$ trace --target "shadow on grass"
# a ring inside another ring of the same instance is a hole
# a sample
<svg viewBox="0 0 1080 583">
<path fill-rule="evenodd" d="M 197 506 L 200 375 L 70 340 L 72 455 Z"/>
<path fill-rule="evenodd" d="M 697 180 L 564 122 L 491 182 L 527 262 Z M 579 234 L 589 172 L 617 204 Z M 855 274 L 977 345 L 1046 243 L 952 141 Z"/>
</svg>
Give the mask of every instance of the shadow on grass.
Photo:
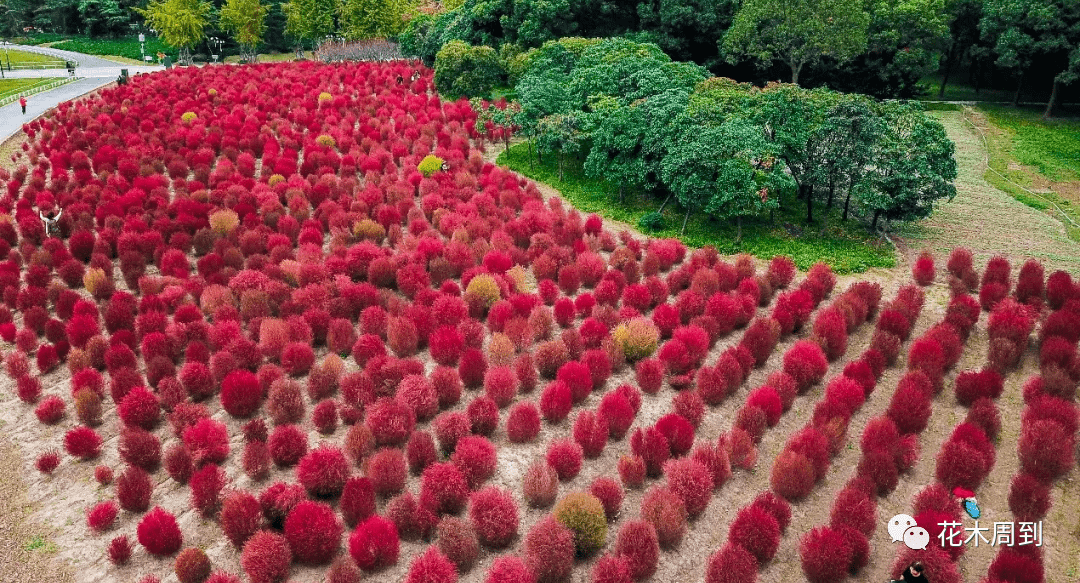
<svg viewBox="0 0 1080 583">
<path fill-rule="evenodd" d="M 736 242 L 737 226 L 716 220 L 701 213 L 692 214 L 687 224 L 685 235 L 679 234 L 685 210 L 672 203 L 663 210 L 663 227 L 646 233 L 656 237 L 677 237 L 689 246 L 700 247 L 711 245 L 724 254 L 749 253 L 763 259 L 769 259 L 777 255 L 788 255 L 804 270 L 820 260 L 829 264 L 836 273 L 856 273 L 879 267 L 895 267 L 895 253 L 890 245 L 869 234 L 863 225 L 854 219 L 842 223 L 839 208 L 827 212 L 823 204 L 814 209 L 819 222 L 809 226 L 805 225 L 805 204 L 787 196 L 772 221 L 765 219 L 744 219 L 742 242 Z M 550 158 L 539 164 L 527 143 L 519 143 L 498 156 L 497 163 L 532 179 L 555 187 L 567 201 L 583 212 L 595 214 L 637 226 L 642 217 L 657 210 L 662 202 L 638 192 L 627 193 L 625 202 L 618 202 L 618 188 L 601 180 L 584 176 L 581 162 L 570 162 L 560 182 L 554 162 Z"/>
</svg>

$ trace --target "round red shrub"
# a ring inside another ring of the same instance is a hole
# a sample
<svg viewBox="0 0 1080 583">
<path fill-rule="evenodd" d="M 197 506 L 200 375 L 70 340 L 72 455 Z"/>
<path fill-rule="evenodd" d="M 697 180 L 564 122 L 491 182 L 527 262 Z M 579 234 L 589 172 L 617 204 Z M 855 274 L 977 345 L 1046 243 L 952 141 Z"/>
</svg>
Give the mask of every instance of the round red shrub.
<svg viewBox="0 0 1080 583">
<path fill-rule="evenodd" d="M 305 488 L 312 497 L 335 497 L 339 495 L 350 473 L 350 464 L 342 450 L 332 445 L 322 445 L 307 453 L 300 461 L 296 470 L 297 479 Z"/>
<path fill-rule="evenodd" d="M 770 427 L 774 426 L 778 423 L 783 411 L 783 404 L 779 394 L 775 388 L 766 385 L 758 388 L 753 391 L 748 395 L 745 403 L 747 407 L 756 407 L 764 412 L 767 423 Z"/>
<path fill-rule="evenodd" d="M 367 409 L 365 417 L 365 424 L 379 445 L 396 446 L 404 444 L 415 427 L 416 420 L 414 411 L 407 405 L 394 399 L 384 397 L 379 399 Z"/>
<path fill-rule="evenodd" d="M 135 387 L 130 390 L 120 403 L 118 410 L 119 416 L 125 425 L 137 427 L 148 430 L 152 430 L 160 420 L 160 405 L 157 397 L 150 391 L 144 387 Z"/>
<path fill-rule="evenodd" d="M 606 445 L 609 431 L 607 425 L 606 419 L 589 410 L 582 410 L 577 416 L 574 423 L 572 433 L 574 441 L 580 446 L 585 457 L 594 458 L 600 455 Z"/>
<path fill-rule="evenodd" d="M 220 516 L 220 522 L 223 532 L 233 545 L 240 549 L 248 539 L 260 529 L 262 522 L 262 512 L 258 500 L 249 492 L 242 490 L 236 490 L 228 494 L 223 501 Z"/>
<path fill-rule="evenodd" d="M 100 453 L 102 442 L 101 437 L 92 429 L 88 427 L 80 426 L 68 431 L 65 435 L 64 442 L 67 453 L 82 460 L 87 460 L 96 458 Z"/>
<path fill-rule="evenodd" d="M 246 370 L 238 369 L 227 374 L 222 382 L 220 395 L 222 407 L 232 416 L 238 418 L 247 418 L 254 414 L 258 409 L 264 396 L 262 387 L 255 373 Z"/>
<path fill-rule="evenodd" d="M 401 450 L 396 448 L 384 447 L 365 459 L 364 471 L 370 480 L 375 493 L 381 496 L 388 496 L 396 494 L 404 489 L 408 471 L 405 458 Z"/>
<path fill-rule="evenodd" d="M 224 471 L 219 467 L 213 464 L 207 464 L 192 474 L 189 482 L 191 494 L 191 506 L 204 517 L 212 516 L 217 510 L 220 505 L 220 495 L 226 484 L 227 478 Z"/>
<path fill-rule="evenodd" d="M 470 489 L 475 489 L 493 476 L 497 465 L 497 456 L 495 447 L 487 438 L 476 435 L 468 435 L 459 439 L 453 453 L 450 458 L 452 463 L 459 468 L 469 484 Z"/>
<path fill-rule="evenodd" d="M 458 366 L 458 374 L 464 386 L 468 388 L 475 388 L 481 386 L 487 369 L 487 363 L 483 353 L 479 350 L 474 348 L 465 349 Z"/>
<path fill-rule="evenodd" d="M 160 507 L 155 507 L 144 515 L 137 527 L 137 537 L 139 542 L 150 554 L 158 556 L 167 556 L 176 553 L 182 545 L 183 538 L 174 516 Z"/>
<path fill-rule="evenodd" d="M 507 419 L 506 432 L 510 443 L 525 443 L 533 440 L 539 433 L 541 426 L 540 413 L 535 404 L 529 401 L 516 403 L 511 409 Z"/>
<path fill-rule="evenodd" d="M 517 376 L 511 367 L 507 366 L 501 366 L 488 369 L 484 381 L 484 387 L 486 395 L 492 399 L 500 408 L 504 408 L 512 403 L 514 398 L 517 394 L 518 382 Z"/>
<path fill-rule="evenodd" d="M 552 423 L 558 423 L 565 419 L 569 414 L 573 406 L 571 390 L 565 382 L 561 381 L 553 381 L 546 386 L 541 396 L 540 403 L 540 409 L 543 415 L 544 419 Z"/>
<path fill-rule="evenodd" d="M 525 562 L 538 583 L 554 583 L 569 578 L 573 568 L 575 549 L 572 531 L 560 523 L 552 516 L 548 515 L 543 518 L 529 530 L 525 537 L 523 550 Z"/>
<path fill-rule="evenodd" d="M 336 553 L 340 544 L 343 529 L 332 508 L 328 504 L 312 501 L 303 501 L 293 507 L 285 521 L 284 533 L 293 557 L 297 562 L 311 564 L 324 564 L 329 562 Z"/>
<path fill-rule="evenodd" d="M 637 519 L 624 523 L 620 529 L 616 539 L 614 553 L 625 561 L 631 577 L 639 581 L 645 580 L 653 576 L 658 566 L 660 549 L 658 537 L 654 526 L 649 521 Z"/>
<path fill-rule="evenodd" d="M 348 545 L 350 554 L 358 566 L 366 571 L 371 571 L 381 569 L 396 563 L 400 552 L 400 544 L 397 529 L 391 521 L 375 514 L 360 524 L 349 537 Z"/>
<path fill-rule="evenodd" d="M 415 558 L 412 562 L 405 580 L 406 583 L 456 583 L 458 579 L 455 565 L 437 546 L 433 545 L 428 547 L 426 551 Z"/>
<path fill-rule="evenodd" d="M 439 514 L 447 513 L 455 514 L 465 507 L 469 493 L 468 482 L 460 470 L 450 462 L 440 462 L 431 465 L 425 469 L 422 475 L 420 497 L 422 502 L 430 501 L 434 506 L 428 509 Z"/>
<path fill-rule="evenodd" d="M 273 430 L 267 443 L 271 458 L 278 467 L 285 467 L 295 465 L 306 454 L 308 445 L 307 436 L 297 425 L 280 425 Z"/>
<path fill-rule="evenodd" d="M 1022 470 L 1045 482 L 1049 482 L 1068 473 L 1074 465 L 1074 437 L 1065 430 L 1056 420 L 1034 420 L 1023 427 L 1018 446 L 1018 452 Z"/>
<path fill-rule="evenodd" d="M 202 583 L 209 578 L 212 568 L 210 561 L 206 554 L 202 549 L 196 548 L 188 548 L 179 554 L 176 559 L 174 565 L 174 571 L 180 583 Z"/>
<path fill-rule="evenodd" d="M 517 536 L 518 528 L 518 514 L 516 502 L 509 492 L 493 486 L 488 486 L 470 495 L 469 508 L 469 517 L 478 538 L 483 545 L 496 548 L 504 547 L 508 544 Z"/>
<path fill-rule="evenodd" d="M 241 553 L 240 562 L 242 569 L 252 583 L 282 583 L 288 578 L 292 554 L 287 541 L 285 537 L 272 531 L 262 530 L 251 536 L 245 544 Z"/>
<path fill-rule="evenodd" d="M 48 425 L 53 425 L 57 423 L 64 417 L 66 406 L 64 400 L 58 396 L 52 395 L 40 401 L 35 409 L 35 415 L 41 423 Z"/>
<path fill-rule="evenodd" d="M 1051 506 L 1051 493 L 1049 485 L 1030 474 L 1021 472 L 1013 477 L 1008 497 L 1009 508 L 1016 520 L 1024 522 L 1033 522 L 1041 520 L 1045 517 Z"/>
<path fill-rule="evenodd" d="M 933 256 L 928 251 L 923 251 L 916 260 L 912 269 L 912 275 L 917 284 L 922 286 L 926 286 L 932 283 L 935 277 L 935 268 Z"/>
<path fill-rule="evenodd" d="M 577 443 L 569 439 L 560 439 L 554 441 L 549 445 L 546 456 L 547 463 L 555 470 L 561 481 L 567 481 L 577 476 L 581 469 L 583 453 L 582 447 Z"/>
<path fill-rule="evenodd" d="M 915 433 L 920 433 L 925 429 L 931 413 L 931 406 L 930 396 L 923 385 L 928 384 L 925 375 L 920 371 L 908 372 L 897 386 L 886 413 L 896 424 L 902 434 Z"/>
<path fill-rule="evenodd" d="M 794 379 L 800 392 L 805 390 L 822 379 L 827 371 L 828 367 L 828 360 L 818 344 L 807 340 L 799 340 L 784 355 L 783 370 Z"/>
<path fill-rule="evenodd" d="M 740 510 L 733 521 L 729 530 L 729 541 L 747 550 L 756 558 L 757 562 L 762 564 L 770 561 L 775 554 L 778 547 L 781 534 L 780 526 L 774 517 L 763 509 L 756 506 L 750 505 Z"/>
<path fill-rule="evenodd" d="M 492 434 L 498 426 L 499 416 L 499 409 L 495 402 L 485 395 L 481 395 L 472 400 L 469 404 L 466 411 L 469 418 L 472 432 L 479 435 L 488 436 Z"/>
<path fill-rule="evenodd" d="M 647 491 L 641 500 L 641 517 L 652 524 L 656 531 L 660 546 L 669 549 L 677 547 L 683 538 L 687 528 L 687 511 L 680 497 L 666 487 L 654 486 Z"/>
<path fill-rule="evenodd" d="M 630 568 L 625 558 L 620 556 L 604 555 L 595 564 L 591 573 L 591 583 L 633 583 L 634 580 L 631 574 Z"/>
<path fill-rule="evenodd" d="M 659 359 L 651 358 L 646 358 L 638 362 L 635 366 L 636 381 L 641 390 L 645 393 L 650 394 L 654 394 L 658 392 L 662 385 L 665 372 L 664 365 Z"/>
<path fill-rule="evenodd" d="M 730 542 L 722 548 L 711 555 L 706 568 L 705 579 L 706 583 L 753 583 L 757 581 L 758 567 L 758 562 L 750 552 L 736 544 Z"/>
<path fill-rule="evenodd" d="M 126 535 L 120 535 L 112 539 L 107 549 L 108 558 L 114 565 L 121 566 L 125 565 L 130 559 L 133 544 L 128 539 Z"/>
<path fill-rule="evenodd" d="M 464 520 L 451 516 L 441 518 L 436 528 L 436 544 L 445 556 L 452 562 L 459 572 L 464 573 L 469 571 L 475 564 L 480 552 L 479 542 L 472 526 Z"/>
<path fill-rule="evenodd" d="M 229 446 L 227 429 L 223 423 L 207 418 L 201 418 L 183 431 L 183 441 L 195 465 L 200 466 L 207 463 L 219 464 L 224 462 L 229 452 Z"/>
<path fill-rule="evenodd" d="M 800 545 L 800 556 L 803 573 L 811 583 L 830 583 L 845 579 L 851 562 L 853 551 L 842 534 L 836 530 L 829 527 L 816 527 L 801 538 Z"/>
<path fill-rule="evenodd" d="M 913 562 L 917 560 L 923 564 L 923 574 L 927 580 L 936 583 L 959 583 L 963 580 L 956 562 L 948 553 L 933 546 L 931 546 L 924 550 L 903 549 L 897 556 L 889 572 L 891 577 L 902 578 L 903 571 Z M 964 547 L 954 547 L 962 549 Z"/>
<path fill-rule="evenodd" d="M 898 486 L 899 472 L 896 453 L 890 451 L 870 450 L 864 451 L 856 470 L 857 476 L 866 478 L 875 486 L 878 496 L 884 496 L 890 493 Z"/>
<path fill-rule="evenodd" d="M 119 509 L 115 501 L 109 500 L 94 505 L 87 510 L 86 517 L 88 527 L 95 533 L 100 533 L 112 527 L 118 514 Z"/>
<path fill-rule="evenodd" d="M 816 477 L 814 467 L 810 460 L 803 455 L 790 450 L 786 450 L 778 456 L 773 465 L 771 476 L 771 485 L 774 492 L 788 500 L 798 500 L 808 495 L 813 488 Z"/>
<path fill-rule="evenodd" d="M 502 556 L 495 559 L 487 573 L 484 583 L 537 583 L 536 576 L 533 574 L 525 560 L 516 556 L 511 555 L 509 556 Z M 543 280 L 549 283 L 550 280 Z"/>
<path fill-rule="evenodd" d="M 414 474 L 420 474 L 424 468 L 438 460 L 438 454 L 436 450 L 435 443 L 430 433 L 418 430 L 413 432 L 406 446 L 406 456 L 410 471 Z"/>
<path fill-rule="evenodd" d="M 544 460 L 537 459 L 531 463 L 527 469 L 523 478 L 523 497 L 530 506 L 538 508 L 547 507 L 554 503 L 558 490 L 559 480 L 558 473 Z"/>
<path fill-rule="evenodd" d="M 695 517 L 705 510 L 710 500 L 714 486 L 711 472 L 706 467 L 695 459 L 685 457 L 670 460 L 664 464 L 664 471 L 667 487 L 681 499 L 690 517 Z"/>
</svg>

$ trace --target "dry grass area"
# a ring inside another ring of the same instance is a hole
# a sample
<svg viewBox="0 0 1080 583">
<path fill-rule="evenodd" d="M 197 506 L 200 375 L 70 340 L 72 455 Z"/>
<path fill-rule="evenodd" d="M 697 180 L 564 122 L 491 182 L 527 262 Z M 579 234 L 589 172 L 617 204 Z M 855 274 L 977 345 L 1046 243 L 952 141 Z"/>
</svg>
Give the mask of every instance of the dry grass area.
<svg viewBox="0 0 1080 583">
<path fill-rule="evenodd" d="M 955 142 L 958 173 L 956 181 L 957 195 L 953 202 L 939 204 L 932 217 L 903 230 L 900 243 L 909 259 L 926 247 L 943 260 L 954 247 L 967 246 L 973 251 L 976 265 L 984 265 L 989 258 L 999 254 L 1010 258 L 1014 265 L 1020 265 L 1027 257 L 1041 260 L 1049 272 L 1059 269 L 1065 269 L 1075 274 L 1080 272 L 1080 245 L 1068 237 L 1061 222 L 1018 201 L 1013 197 L 989 184 L 983 177 L 986 169 L 987 152 L 977 132 L 964 118 L 961 112 L 933 112 L 944 125 L 949 137 Z"/>
</svg>

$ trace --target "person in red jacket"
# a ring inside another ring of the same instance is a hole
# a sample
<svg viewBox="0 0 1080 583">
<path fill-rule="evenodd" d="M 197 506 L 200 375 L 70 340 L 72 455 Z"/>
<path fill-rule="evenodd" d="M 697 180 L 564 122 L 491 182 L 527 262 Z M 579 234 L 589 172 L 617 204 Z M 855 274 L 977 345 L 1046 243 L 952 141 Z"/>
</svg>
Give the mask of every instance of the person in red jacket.
<svg viewBox="0 0 1080 583">
<path fill-rule="evenodd" d="M 22 112 L 25 116 L 26 112 L 26 109 L 27 101 L 25 96 L 21 96 L 19 100 L 22 110 Z"/>
</svg>

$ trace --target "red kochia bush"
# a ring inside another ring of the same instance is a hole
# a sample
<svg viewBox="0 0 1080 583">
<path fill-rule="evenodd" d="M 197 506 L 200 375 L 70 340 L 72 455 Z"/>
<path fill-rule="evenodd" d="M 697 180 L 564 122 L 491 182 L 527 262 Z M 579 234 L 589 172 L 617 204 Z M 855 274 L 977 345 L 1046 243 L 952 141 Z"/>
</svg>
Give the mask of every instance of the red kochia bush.
<svg viewBox="0 0 1080 583">
<path fill-rule="evenodd" d="M 851 562 L 852 550 L 846 540 L 838 531 L 828 527 L 816 527 L 804 536 L 800 542 L 800 555 L 803 573 L 811 583 L 831 583 L 845 579 Z"/>
<path fill-rule="evenodd" d="M 211 572 L 212 566 L 209 559 L 203 550 L 196 548 L 188 548 L 178 555 L 174 564 L 174 570 L 180 583 L 202 583 L 209 578 Z"/>
<path fill-rule="evenodd" d="M 535 404 L 527 401 L 516 404 L 512 407 L 507 418 L 506 430 L 507 436 L 511 443 L 523 443 L 531 441 L 538 435 L 541 427 L 540 413 Z"/>
<path fill-rule="evenodd" d="M 922 385 L 928 385 L 925 375 L 920 371 L 914 371 L 906 375 L 901 381 L 893 395 L 886 413 L 896 424 L 902 434 L 913 433 L 920 433 L 925 429 L 931 413 L 931 395 Z"/>
<path fill-rule="evenodd" d="M 296 473 L 299 483 L 304 486 L 310 495 L 317 497 L 335 497 L 339 495 L 350 473 L 350 464 L 342 450 L 337 447 L 329 445 L 323 445 L 306 454 L 300 461 L 297 467 Z"/>
<path fill-rule="evenodd" d="M 594 458 L 599 456 L 606 445 L 609 432 L 606 419 L 589 410 L 583 410 L 577 416 L 574 423 L 572 432 L 574 441 L 581 446 L 584 456 L 588 458 Z"/>
<path fill-rule="evenodd" d="M 1008 497 L 1009 509 L 1018 521 L 1031 522 L 1041 520 L 1045 517 L 1051 506 L 1051 494 L 1049 485 L 1042 482 L 1037 478 L 1027 473 L 1019 473 L 1012 480 Z"/>
<path fill-rule="evenodd" d="M 451 462 L 460 469 L 472 489 L 476 489 L 494 474 L 497 463 L 496 450 L 494 446 L 487 438 L 477 435 L 469 435 L 459 439 L 451 457 Z"/>
<path fill-rule="evenodd" d="M 298 463 L 307 451 L 307 435 L 295 425 L 280 425 L 270 435 L 267 443 L 270 455 L 276 465 L 281 466 L 290 466 Z"/>
<path fill-rule="evenodd" d="M 460 470 L 453 464 L 446 462 L 431 464 L 422 474 L 420 498 L 422 502 L 433 504 L 428 509 L 439 514 L 446 513 L 456 514 L 466 505 L 469 491 L 468 483 Z"/>
<path fill-rule="evenodd" d="M 923 251 L 919 256 L 913 265 L 912 272 L 913 279 L 921 286 L 926 286 L 933 282 L 935 275 L 934 257 L 928 251 Z"/>
<path fill-rule="evenodd" d="M 174 516 L 160 507 L 155 507 L 144 515 L 137 528 L 137 539 L 151 555 L 162 556 L 172 555 L 177 552 L 182 545 L 183 541 L 182 535 Z"/>
<path fill-rule="evenodd" d="M 1057 421 L 1039 419 L 1027 424 L 1023 428 L 1018 445 L 1018 452 L 1022 470 L 1045 482 L 1054 480 L 1068 473 L 1074 465 L 1074 436 L 1068 433 Z"/>
<path fill-rule="evenodd" d="M 547 462 L 558 474 L 560 480 L 565 481 L 572 479 L 580 472 L 583 454 L 582 447 L 574 441 L 567 439 L 553 441 L 549 446 L 546 455 Z"/>
<path fill-rule="evenodd" d="M 59 422 L 64 416 L 66 407 L 63 399 L 58 396 L 52 395 L 40 401 L 35 409 L 35 415 L 41 423 L 48 425 L 53 425 Z"/>
<path fill-rule="evenodd" d="M 87 525 L 93 532 L 98 533 L 102 532 L 111 528 L 118 514 L 118 507 L 115 501 L 109 500 L 96 504 L 87 510 L 86 517 Z"/>
<path fill-rule="evenodd" d="M 415 426 L 415 414 L 410 407 L 393 399 L 383 397 L 379 399 L 367 409 L 365 424 L 371 432 L 378 444 L 383 445 L 395 446 L 405 443 Z"/>
<path fill-rule="evenodd" d="M 400 545 L 397 529 L 391 521 L 378 515 L 374 515 L 367 519 L 356 528 L 350 536 L 348 543 L 349 552 L 353 559 L 360 568 L 369 571 L 380 569 L 395 564 L 398 560 Z"/>
<path fill-rule="evenodd" d="M 246 370 L 238 369 L 227 374 L 222 382 L 220 395 L 222 406 L 232 417 L 243 418 L 249 417 L 257 411 L 263 397 L 263 389 L 256 374 Z"/>
<path fill-rule="evenodd" d="M 207 418 L 202 418 L 183 431 L 183 441 L 188 450 L 195 465 L 200 466 L 207 463 L 219 464 L 224 462 L 229 452 L 229 446 L 227 429 L 223 423 Z"/>
<path fill-rule="evenodd" d="M 538 583 L 555 583 L 569 578 L 573 568 L 575 549 L 572 531 L 560 523 L 552 516 L 548 515 L 541 519 L 526 535 L 524 543 L 524 560 Z"/>
<path fill-rule="evenodd" d="M 712 475 L 704 465 L 695 459 L 685 457 L 670 460 L 663 465 L 668 488 L 681 499 L 690 517 L 694 517 L 703 512 L 709 503 L 714 485 Z"/>
<path fill-rule="evenodd" d="M 833 362 L 846 352 L 848 337 L 846 320 L 838 308 L 828 308 L 819 313 L 813 323 L 813 334 L 820 342 L 828 360 Z"/>
<path fill-rule="evenodd" d="M 650 522 L 656 530 L 660 546 L 669 549 L 678 546 L 685 534 L 687 526 L 687 512 L 680 497 L 675 494 L 667 487 L 655 486 L 648 490 L 642 498 L 641 507 L 641 515 L 643 519 Z"/>
<path fill-rule="evenodd" d="M 283 583 L 288 577 L 292 554 L 287 541 L 285 537 L 272 531 L 265 530 L 255 533 L 245 544 L 240 559 L 241 566 L 251 583 Z"/>
<path fill-rule="evenodd" d="M 614 554 L 624 559 L 632 577 L 636 580 L 641 581 L 648 579 L 654 574 L 658 565 L 660 548 L 656 531 L 652 524 L 645 520 L 638 519 L 626 522 L 620 529 L 615 543 Z"/>
<path fill-rule="evenodd" d="M 128 539 L 126 535 L 119 535 L 111 540 L 107 550 L 110 562 L 118 566 L 124 565 L 129 561 L 131 554 L 133 545 Z"/>
<path fill-rule="evenodd" d="M 775 518 L 763 509 L 750 505 L 740 510 L 731 525 L 729 532 L 729 540 L 753 554 L 759 563 L 765 563 L 772 559 L 778 549 L 781 532 L 778 523 Z"/>
<path fill-rule="evenodd" d="M 828 368 L 828 360 L 818 344 L 808 340 L 799 340 L 784 354 L 784 371 L 794 379 L 800 391 L 804 391 L 823 378 Z"/>
<path fill-rule="evenodd" d="M 303 501 L 296 505 L 290 512 L 285 522 L 284 533 L 294 559 L 301 563 L 322 564 L 329 562 L 337 552 L 342 534 L 342 527 L 331 507 L 323 502 Z"/>
<path fill-rule="evenodd" d="M 570 389 L 565 382 L 559 381 L 555 381 L 548 384 L 541 395 L 540 404 L 540 408 L 543 415 L 546 420 L 552 423 L 556 423 L 560 422 L 568 416 L 572 408 L 572 397 Z"/>
<path fill-rule="evenodd" d="M 472 494 L 469 503 L 469 517 L 479 540 L 485 546 L 499 548 L 506 546 L 517 536 L 518 528 L 518 514 L 516 501 L 508 491 L 492 486 L 488 486 Z"/>
<path fill-rule="evenodd" d="M 227 478 L 224 471 L 218 466 L 211 464 L 207 464 L 193 474 L 189 481 L 191 493 L 191 502 L 192 508 L 198 510 L 203 517 L 209 517 L 216 512 L 220 504 L 220 494 L 226 484 Z"/>
<path fill-rule="evenodd" d="M 798 500 L 809 494 L 815 482 L 815 472 L 814 467 L 810 460 L 803 455 L 790 450 L 785 450 L 774 462 L 771 475 L 771 481 L 772 489 L 779 495 L 788 500 Z"/>
<path fill-rule="evenodd" d="M 259 530 L 262 522 L 262 512 L 258 500 L 250 493 L 244 490 L 236 490 L 227 495 L 222 504 L 220 519 L 222 530 L 231 543 L 239 549 L 254 534 Z"/>
<path fill-rule="evenodd" d="M 101 437 L 91 428 L 81 426 L 70 430 L 65 435 L 64 442 L 66 451 L 72 456 L 85 460 L 94 459 L 99 455 L 102 443 Z"/>
<path fill-rule="evenodd" d="M 1003 391 L 1003 380 L 1001 374 L 997 371 L 989 368 L 979 371 L 966 371 L 959 374 L 955 382 L 955 392 L 957 400 L 961 405 L 969 406 L 980 398 L 997 399 Z"/>
<path fill-rule="evenodd" d="M 758 569 L 758 562 L 752 554 L 737 544 L 729 542 L 722 548 L 711 555 L 706 568 L 705 583 L 753 583 L 757 581 Z"/>
</svg>

